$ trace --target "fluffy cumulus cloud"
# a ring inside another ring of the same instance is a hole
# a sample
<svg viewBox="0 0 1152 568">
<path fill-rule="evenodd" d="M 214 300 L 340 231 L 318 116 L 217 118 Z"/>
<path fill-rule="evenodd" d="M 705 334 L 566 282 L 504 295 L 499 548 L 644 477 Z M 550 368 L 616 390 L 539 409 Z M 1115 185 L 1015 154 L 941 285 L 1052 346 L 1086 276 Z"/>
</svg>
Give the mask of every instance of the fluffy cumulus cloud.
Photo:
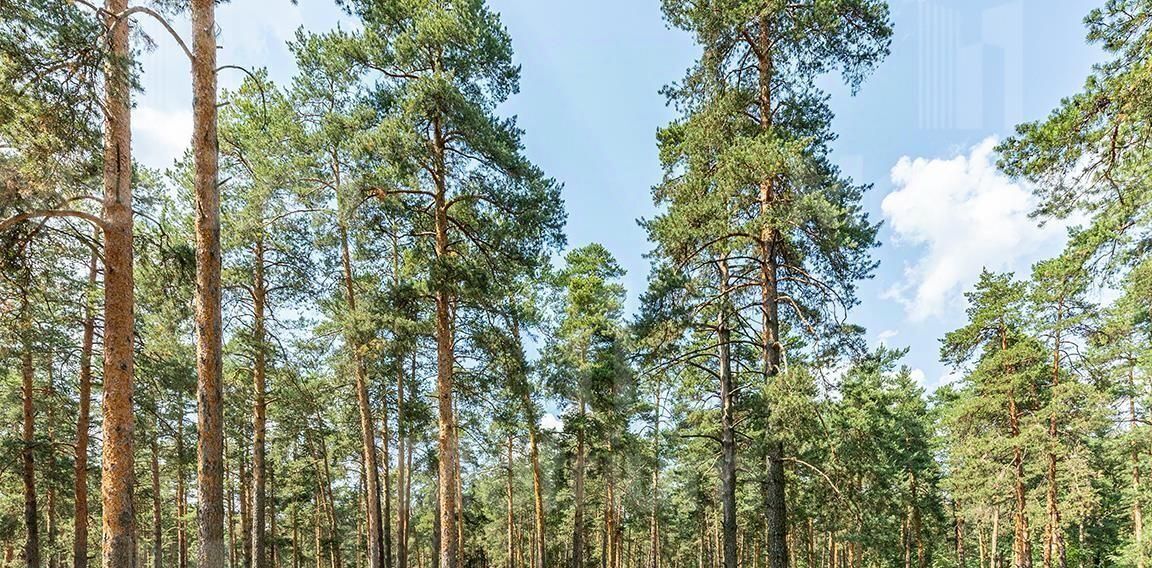
<svg viewBox="0 0 1152 568">
<path fill-rule="evenodd" d="M 1054 223 L 1041 227 L 1028 216 L 1037 203 L 1030 191 L 999 172 L 996 166 L 996 138 L 988 138 L 961 155 L 937 159 L 902 157 L 890 172 L 895 189 L 882 201 L 882 212 L 892 230 L 896 246 L 914 248 L 918 256 L 907 263 L 900 279 L 886 291 L 886 296 L 901 301 L 913 322 L 944 315 L 963 305 L 962 293 L 976 281 L 982 268 L 997 271 L 1025 271 L 1033 261 L 1057 251 L 1066 238 L 1066 225 Z"/>
</svg>

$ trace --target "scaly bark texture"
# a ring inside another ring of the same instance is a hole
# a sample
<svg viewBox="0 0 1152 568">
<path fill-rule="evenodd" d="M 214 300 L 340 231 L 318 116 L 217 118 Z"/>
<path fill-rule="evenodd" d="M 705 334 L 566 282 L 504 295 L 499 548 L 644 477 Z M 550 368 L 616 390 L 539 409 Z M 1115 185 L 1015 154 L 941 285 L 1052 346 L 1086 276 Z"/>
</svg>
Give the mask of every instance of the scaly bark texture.
<svg viewBox="0 0 1152 568">
<path fill-rule="evenodd" d="M 215 37 L 214 0 L 191 0 L 192 31 L 193 139 L 196 253 L 196 282 L 195 325 L 197 342 L 198 404 L 198 533 L 199 537 L 198 568 L 223 568 L 225 561 L 224 519 L 224 441 L 222 363 L 220 206 L 218 176 L 216 42 Z"/>
<path fill-rule="evenodd" d="M 447 289 L 435 290 L 435 330 L 437 346 L 437 369 L 439 476 L 439 568 L 455 568 L 459 565 L 461 532 L 457 495 L 458 487 L 458 446 L 453 398 L 454 378 L 454 329 L 452 319 L 452 295 Z M 446 143 L 442 125 L 437 117 L 433 126 L 436 165 L 435 170 L 434 226 L 435 252 L 437 258 L 445 258 L 450 254 L 447 188 Z"/>
<path fill-rule="evenodd" d="M 105 277 L 103 430 L 103 447 L 101 484 L 102 516 L 102 565 L 106 568 L 129 568 L 134 564 L 136 524 L 133 501 L 135 481 L 134 464 L 134 383 L 134 311 L 131 123 L 129 68 L 129 25 L 115 16 L 128 8 L 128 0 L 106 0 L 107 49 L 111 57 L 105 73 L 104 184 L 103 208 Z"/>
</svg>

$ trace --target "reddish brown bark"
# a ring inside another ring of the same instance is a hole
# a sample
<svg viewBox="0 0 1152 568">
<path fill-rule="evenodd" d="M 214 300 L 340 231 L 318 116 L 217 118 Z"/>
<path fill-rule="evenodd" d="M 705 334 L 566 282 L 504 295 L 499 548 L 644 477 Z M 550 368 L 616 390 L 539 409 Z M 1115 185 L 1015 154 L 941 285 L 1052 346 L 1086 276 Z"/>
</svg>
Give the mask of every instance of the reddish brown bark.
<svg viewBox="0 0 1152 568">
<path fill-rule="evenodd" d="M 217 102 L 217 78 L 214 0 L 191 0 L 193 115 L 193 140 L 196 259 L 196 284 L 195 323 L 197 343 L 198 403 L 198 531 L 199 535 L 198 568 L 223 568 L 225 560 L 224 519 L 224 485 L 221 285 L 220 194 L 218 179 Z"/>
<path fill-rule="evenodd" d="M 134 352 L 133 227 L 130 87 L 129 80 L 129 27 L 126 22 L 118 22 L 116 16 L 128 7 L 128 0 L 105 0 L 108 48 L 111 58 L 105 74 L 104 185 L 103 207 L 105 278 L 103 433 L 102 475 L 101 479 L 103 558 L 102 567 L 130 567 L 134 559 L 136 532 L 135 512 L 133 502 L 135 480 L 133 435 L 134 431 Z"/>
</svg>

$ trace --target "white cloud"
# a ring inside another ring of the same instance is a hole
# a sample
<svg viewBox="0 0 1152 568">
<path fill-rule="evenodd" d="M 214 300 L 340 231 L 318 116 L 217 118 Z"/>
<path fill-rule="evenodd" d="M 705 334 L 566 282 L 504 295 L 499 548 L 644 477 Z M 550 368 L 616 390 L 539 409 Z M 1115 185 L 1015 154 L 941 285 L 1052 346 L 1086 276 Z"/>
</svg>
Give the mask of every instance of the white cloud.
<svg viewBox="0 0 1152 568">
<path fill-rule="evenodd" d="M 922 369 L 918 368 L 913 368 L 910 372 L 910 376 L 915 382 L 917 384 L 922 387 L 927 388 L 928 386 L 925 381 L 926 377 L 925 373 Z"/>
<path fill-rule="evenodd" d="M 889 341 L 899 334 L 898 330 L 889 329 L 880 332 L 877 336 L 877 342 L 881 345 L 887 345 L 891 342 Z"/>
<path fill-rule="evenodd" d="M 165 111 L 142 105 L 133 110 L 132 122 L 134 154 L 137 160 L 148 166 L 158 168 L 166 168 L 172 165 L 173 161 L 181 157 L 190 144 L 192 132 L 192 116 L 190 110 Z"/>
<path fill-rule="evenodd" d="M 896 189 L 884 198 L 881 207 L 898 245 L 919 247 L 923 252 L 918 259 L 905 265 L 902 279 L 887 290 L 885 297 L 900 300 L 913 322 L 939 316 L 962 305 L 962 292 L 976 281 L 982 268 L 997 271 L 1024 271 L 1034 260 L 1057 251 L 1066 238 L 1066 224 L 1052 223 L 1040 228 L 1028 215 L 1036 206 L 1035 199 L 1030 191 L 998 171 L 995 164 L 996 138 L 989 138 L 970 149 L 968 154 L 946 159 L 934 159 L 902 157 L 890 172 Z"/>
<path fill-rule="evenodd" d="M 550 413 L 545 413 L 541 420 L 541 427 L 546 430 L 557 431 L 562 431 L 564 424 L 561 419 Z"/>
</svg>

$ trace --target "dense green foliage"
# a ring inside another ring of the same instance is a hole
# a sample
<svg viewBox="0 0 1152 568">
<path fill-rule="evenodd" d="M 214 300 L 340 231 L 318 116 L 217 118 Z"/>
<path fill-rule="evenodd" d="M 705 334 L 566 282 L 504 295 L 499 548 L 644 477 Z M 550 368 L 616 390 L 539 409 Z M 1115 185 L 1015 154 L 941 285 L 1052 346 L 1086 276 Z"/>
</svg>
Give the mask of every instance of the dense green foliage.
<svg viewBox="0 0 1152 568">
<path fill-rule="evenodd" d="M 664 91 L 679 116 L 656 134 L 664 176 L 651 191 L 658 213 L 644 221 L 653 268 L 635 314 L 627 313 L 623 269 L 608 249 L 595 243 L 566 248 L 561 185 L 528 160 L 516 120 L 500 108 L 520 87 L 511 36 L 484 0 L 346 0 L 337 4 L 360 24 L 348 30 L 299 31 L 287 47 L 297 60 L 298 75 L 278 85 L 262 70 L 248 70 L 238 89 L 221 92 L 218 119 L 222 217 L 227 562 L 234 567 L 581 568 L 1147 567 L 1152 554 L 1146 522 L 1152 449 L 1152 155 L 1152 2 L 1110 0 L 1087 17 L 1088 36 L 1109 58 L 1045 120 L 1024 125 L 1000 147 L 1002 170 L 1031 184 L 1040 200 L 1039 217 L 1081 219 L 1064 252 L 1020 275 L 983 272 L 969 293 L 965 322 L 941 338 L 940 356 L 956 379 L 928 393 L 897 348 L 864 346 L 855 286 L 873 274 L 878 227 L 860 203 L 868 189 L 837 168 L 829 96 L 814 85 L 835 74 L 854 92 L 888 54 L 893 35 L 887 3 L 879 0 L 663 0 L 664 18 L 694 37 L 701 52 L 682 80 Z M 146 72 L 103 51 L 110 16 L 85 2 L 0 0 L 0 568 L 69 565 L 74 544 L 99 564 L 101 439 L 108 426 L 81 409 L 100 404 L 102 237 L 95 189 L 102 166 L 103 74 L 119 65 Z M 188 567 L 197 548 L 195 267 L 191 154 L 164 173 L 135 167 L 135 565 Z"/>
</svg>

